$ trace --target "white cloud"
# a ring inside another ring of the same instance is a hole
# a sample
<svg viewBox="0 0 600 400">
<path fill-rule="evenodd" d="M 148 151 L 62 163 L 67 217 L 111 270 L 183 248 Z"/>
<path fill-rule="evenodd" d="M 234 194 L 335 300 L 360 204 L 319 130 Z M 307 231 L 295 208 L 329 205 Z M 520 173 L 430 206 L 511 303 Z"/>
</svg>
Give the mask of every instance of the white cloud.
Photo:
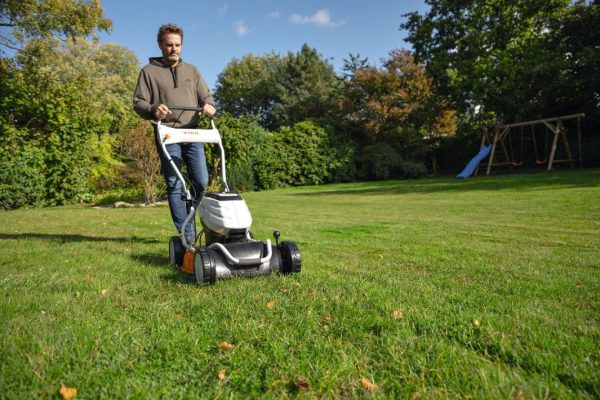
<svg viewBox="0 0 600 400">
<path fill-rule="evenodd" d="M 274 11 L 272 12 L 267 15 L 267 19 L 274 18 L 279 18 L 280 16 L 280 12 L 278 11 Z"/>
<path fill-rule="evenodd" d="M 239 21 L 235 21 L 233 27 L 233 31 L 237 36 L 242 37 L 243 37 L 250 33 L 251 30 L 243 20 Z"/>
<path fill-rule="evenodd" d="M 290 17 L 290 21 L 295 24 L 311 24 L 323 27 L 329 27 L 333 28 L 343 24 L 343 22 L 337 21 L 333 21 L 331 18 L 330 11 L 326 9 L 322 9 L 324 10 L 319 10 L 311 16 L 304 16 L 297 14 L 292 14 Z"/>
</svg>

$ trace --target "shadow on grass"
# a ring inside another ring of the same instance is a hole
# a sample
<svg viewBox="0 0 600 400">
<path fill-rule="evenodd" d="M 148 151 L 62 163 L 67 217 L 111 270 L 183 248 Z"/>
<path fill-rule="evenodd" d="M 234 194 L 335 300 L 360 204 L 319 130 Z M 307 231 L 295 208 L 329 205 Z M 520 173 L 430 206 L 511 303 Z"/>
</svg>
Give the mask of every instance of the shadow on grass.
<svg viewBox="0 0 600 400">
<path fill-rule="evenodd" d="M 77 234 L 55 234 L 33 233 L 22 233 L 14 234 L 0 233 L 0 240 L 7 239 L 20 240 L 35 239 L 39 239 L 53 241 L 63 244 L 77 242 L 125 242 L 148 243 L 156 243 L 160 241 L 155 238 L 124 237 L 109 237 L 89 236 Z"/>
<path fill-rule="evenodd" d="M 492 176 L 481 176 L 467 179 L 439 178 L 412 180 L 375 181 L 345 184 L 336 190 L 334 185 L 324 190 L 299 191 L 292 196 L 303 196 L 314 197 L 337 195 L 378 195 L 383 194 L 436 193 L 440 192 L 489 191 L 506 190 L 529 191 L 560 188 L 573 188 L 596 187 L 600 185 L 600 170 L 567 170 L 569 171 L 537 172 L 526 174 L 515 174 Z"/>
<path fill-rule="evenodd" d="M 159 276 L 163 281 L 178 284 L 190 284 L 195 285 L 196 283 L 194 276 L 184 273 L 178 268 L 170 264 L 168 253 L 154 253 L 136 254 L 131 256 L 132 259 L 140 263 L 145 267 L 146 266 L 161 268 L 169 272 Z"/>
<path fill-rule="evenodd" d="M 21 240 L 34 239 L 51 241 L 61 244 L 80 242 L 116 242 L 129 243 L 133 242 L 140 243 L 158 243 L 159 239 L 153 238 L 123 237 L 104 237 L 88 236 L 76 234 L 53 234 L 31 233 L 10 234 L 0 233 L 0 240 Z M 144 267 L 152 267 L 161 268 L 170 272 L 161 276 L 161 279 L 168 282 L 186 284 L 196 284 L 194 277 L 186 274 L 171 265 L 168 254 L 168 249 L 165 245 L 165 253 L 152 253 L 130 254 L 131 259 L 139 263 Z"/>
<path fill-rule="evenodd" d="M 131 256 L 131 258 L 145 265 L 164 268 L 165 267 L 170 267 L 170 261 L 168 256 L 168 252 L 165 252 L 166 254 L 157 253 L 135 254 Z"/>
</svg>

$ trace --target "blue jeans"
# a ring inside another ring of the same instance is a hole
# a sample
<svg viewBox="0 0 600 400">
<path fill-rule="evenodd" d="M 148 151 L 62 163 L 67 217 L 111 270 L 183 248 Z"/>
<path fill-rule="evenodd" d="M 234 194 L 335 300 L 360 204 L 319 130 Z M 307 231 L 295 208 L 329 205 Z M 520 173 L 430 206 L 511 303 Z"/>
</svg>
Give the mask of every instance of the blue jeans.
<svg viewBox="0 0 600 400">
<path fill-rule="evenodd" d="M 186 183 L 194 201 L 194 206 L 196 211 L 208 184 L 208 173 L 203 143 L 182 143 L 166 145 L 166 149 L 179 170 L 182 171 L 182 161 L 187 166 L 188 178 L 191 183 L 191 188 L 187 181 Z M 168 201 L 173 222 L 180 233 L 183 224 L 187 216 L 189 211 L 185 201 L 185 194 L 183 190 L 183 186 L 167 159 L 164 155 L 160 144 L 156 142 L 157 149 L 160 156 L 161 163 L 161 167 L 165 180 L 167 189 Z M 194 221 L 191 221 L 188 225 L 184 234 L 188 237 L 195 236 L 194 225 Z"/>
</svg>

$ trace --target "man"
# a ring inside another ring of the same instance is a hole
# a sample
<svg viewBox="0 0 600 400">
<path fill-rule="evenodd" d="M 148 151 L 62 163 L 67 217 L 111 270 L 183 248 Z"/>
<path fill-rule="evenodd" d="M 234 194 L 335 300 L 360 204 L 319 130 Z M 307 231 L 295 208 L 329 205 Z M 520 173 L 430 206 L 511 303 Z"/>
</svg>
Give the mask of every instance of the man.
<svg viewBox="0 0 600 400">
<path fill-rule="evenodd" d="M 204 114 L 211 116 L 215 114 L 214 100 L 203 78 L 195 66 L 182 61 L 181 56 L 183 37 L 183 30 L 175 25 L 167 24 L 160 27 L 157 36 L 158 46 L 162 53 L 162 57 L 150 58 L 149 64 L 143 67 L 139 75 L 133 101 L 135 111 L 144 119 L 161 119 L 164 123 L 176 128 L 197 128 L 199 119 L 198 113 L 191 111 L 173 111 L 167 106 L 192 107 L 201 107 Z M 195 198 L 195 207 L 199 204 L 208 182 L 208 175 L 203 144 L 199 143 L 167 144 L 167 150 L 180 171 L 183 162 L 185 162 Z M 195 243 L 194 224 L 189 224 L 185 232 L 180 232 L 188 211 L 182 195 L 182 185 L 163 154 L 158 143 L 156 143 L 167 188 L 168 201 L 173 221 L 180 235 L 184 235 L 189 244 Z"/>
</svg>

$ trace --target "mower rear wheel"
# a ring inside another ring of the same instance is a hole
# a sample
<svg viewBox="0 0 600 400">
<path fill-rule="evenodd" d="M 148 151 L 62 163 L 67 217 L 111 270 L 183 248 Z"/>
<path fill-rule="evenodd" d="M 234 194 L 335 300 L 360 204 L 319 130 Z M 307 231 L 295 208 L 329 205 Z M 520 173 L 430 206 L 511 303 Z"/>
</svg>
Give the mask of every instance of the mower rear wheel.
<svg viewBox="0 0 600 400">
<path fill-rule="evenodd" d="M 211 285 L 216 283 L 216 265 L 214 257 L 213 250 L 205 248 L 200 250 L 194 254 L 194 273 L 197 283 L 202 285 L 209 284 Z"/>
<path fill-rule="evenodd" d="M 169 243 L 169 259 L 171 264 L 180 267 L 183 265 L 184 250 L 181 238 L 178 236 L 171 236 Z"/>
<path fill-rule="evenodd" d="M 284 274 L 300 273 L 301 269 L 301 261 L 300 252 L 297 246 L 294 242 L 290 241 L 284 241 L 277 246 L 281 255 L 282 261 L 282 267 L 281 272 Z"/>
</svg>

